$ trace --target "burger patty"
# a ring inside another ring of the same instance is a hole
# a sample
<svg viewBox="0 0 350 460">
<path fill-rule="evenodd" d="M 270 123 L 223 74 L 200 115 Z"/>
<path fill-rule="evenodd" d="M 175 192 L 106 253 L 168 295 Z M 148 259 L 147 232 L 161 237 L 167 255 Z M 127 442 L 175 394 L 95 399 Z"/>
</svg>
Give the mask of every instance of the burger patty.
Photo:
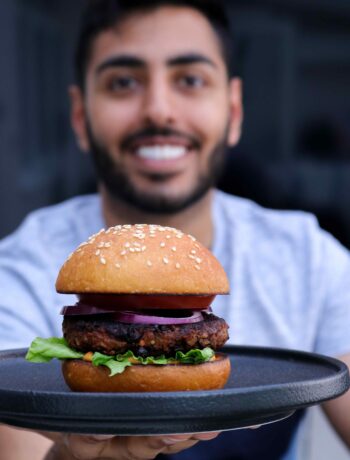
<svg viewBox="0 0 350 460">
<path fill-rule="evenodd" d="M 63 334 L 70 347 L 82 352 L 97 351 L 109 355 L 113 355 L 131 350 L 135 355 L 144 357 L 149 356 L 173 356 L 178 351 L 186 352 L 194 348 L 201 348 L 210 347 L 215 350 L 223 346 L 228 338 L 228 325 L 224 320 L 212 314 L 203 313 L 204 320 L 196 323 L 169 325 L 128 324 L 112 321 L 105 315 L 101 316 L 97 319 L 91 316 L 65 316 L 63 323 Z"/>
</svg>

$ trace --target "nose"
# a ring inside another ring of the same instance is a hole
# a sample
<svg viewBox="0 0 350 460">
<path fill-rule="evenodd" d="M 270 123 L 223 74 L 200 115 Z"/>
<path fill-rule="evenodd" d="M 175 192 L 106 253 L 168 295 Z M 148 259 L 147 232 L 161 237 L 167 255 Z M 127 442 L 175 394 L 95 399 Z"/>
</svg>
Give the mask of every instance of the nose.
<svg viewBox="0 0 350 460">
<path fill-rule="evenodd" d="M 174 100 L 170 85 L 163 76 L 156 76 L 149 83 L 144 97 L 143 110 L 144 117 L 146 124 L 160 126 L 171 126 L 175 120 L 175 107 Z"/>
</svg>

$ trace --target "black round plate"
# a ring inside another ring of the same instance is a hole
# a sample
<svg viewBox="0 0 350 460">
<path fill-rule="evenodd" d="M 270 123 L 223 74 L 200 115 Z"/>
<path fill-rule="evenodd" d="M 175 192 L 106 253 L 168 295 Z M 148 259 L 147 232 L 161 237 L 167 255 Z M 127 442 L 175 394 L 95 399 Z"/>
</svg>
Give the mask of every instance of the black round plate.
<svg viewBox="0 0 350 460">
<path fill-rule="evenodd" d="M 232 369 L 230 379 L 223 390 L 155 393 L 74 393 L 68 389 L 61 375 L 60 362 L 56 360 L 46 364 L 35 364 L 24 361 L 25 350 L 0 351 L 0 422 L 21 427 L 50 431 L 103 434 L 134 435 L 184 433 L 227 430 L 275 421 L 290 415 L 296 410 L 342 395 L 349 387 L 349 374 L 347 366 L 338 360 L 314 354 L 296 351 L 268 348 L 231 346 L 223 350 L 230 355 Z"/>
</svg>

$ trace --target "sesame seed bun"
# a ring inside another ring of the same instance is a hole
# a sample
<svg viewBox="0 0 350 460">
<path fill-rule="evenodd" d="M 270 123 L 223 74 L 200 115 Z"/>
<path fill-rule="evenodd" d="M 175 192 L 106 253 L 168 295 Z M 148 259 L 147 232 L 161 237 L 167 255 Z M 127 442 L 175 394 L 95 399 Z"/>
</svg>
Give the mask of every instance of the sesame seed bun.
<svg viewBox="0 0 350 460">
<path fill-rule="evenodd" d="M 92 392 L 139 392 L 205 390 L 219 389 L 224 386 L 228 378 L 230 371 L 230 361 L 227 355 L 216 353 L 216 360 L 196 365 L 177 364 L 171 365 L 134 365 L 126 368 L 124 372 L 110 377 L 108 368 L 101 366 L 95 367 L 89 362 L 75 359 L 63 361 L 62 366 L 63 375 L 67 384 L 73 391 Z"/>
<path fill-rule="evenodd" d="M 84 294 L 92 293 L 115 294 L 204 294 L 226 294 L 229 290 L 228 280 L 222 267 L 213 254 L 193 237 L 173 228 L 154 225 L 124 225 L 102 230 L 77 248 L 62 266 L 57 279 L 56 288 L 58 292 Z"/>
</svg>

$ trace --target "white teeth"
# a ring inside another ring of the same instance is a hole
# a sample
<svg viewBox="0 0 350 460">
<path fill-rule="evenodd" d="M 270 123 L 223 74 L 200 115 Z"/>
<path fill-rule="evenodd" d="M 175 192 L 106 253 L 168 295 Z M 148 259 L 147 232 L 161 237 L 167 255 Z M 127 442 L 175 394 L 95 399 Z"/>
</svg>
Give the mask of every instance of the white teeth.
<svg viewBox="0 0 350 460">
<path fill-rule="evenodd" d="M 184 146 L 180 146 L 168 145 L 161 146 L 145 146 L 138 148 L 136 154 L 142 158 L 156 160 L 167 160 L 176 159 L 181 157 L 185 155 L 187 150 Z"/>
</svg>

